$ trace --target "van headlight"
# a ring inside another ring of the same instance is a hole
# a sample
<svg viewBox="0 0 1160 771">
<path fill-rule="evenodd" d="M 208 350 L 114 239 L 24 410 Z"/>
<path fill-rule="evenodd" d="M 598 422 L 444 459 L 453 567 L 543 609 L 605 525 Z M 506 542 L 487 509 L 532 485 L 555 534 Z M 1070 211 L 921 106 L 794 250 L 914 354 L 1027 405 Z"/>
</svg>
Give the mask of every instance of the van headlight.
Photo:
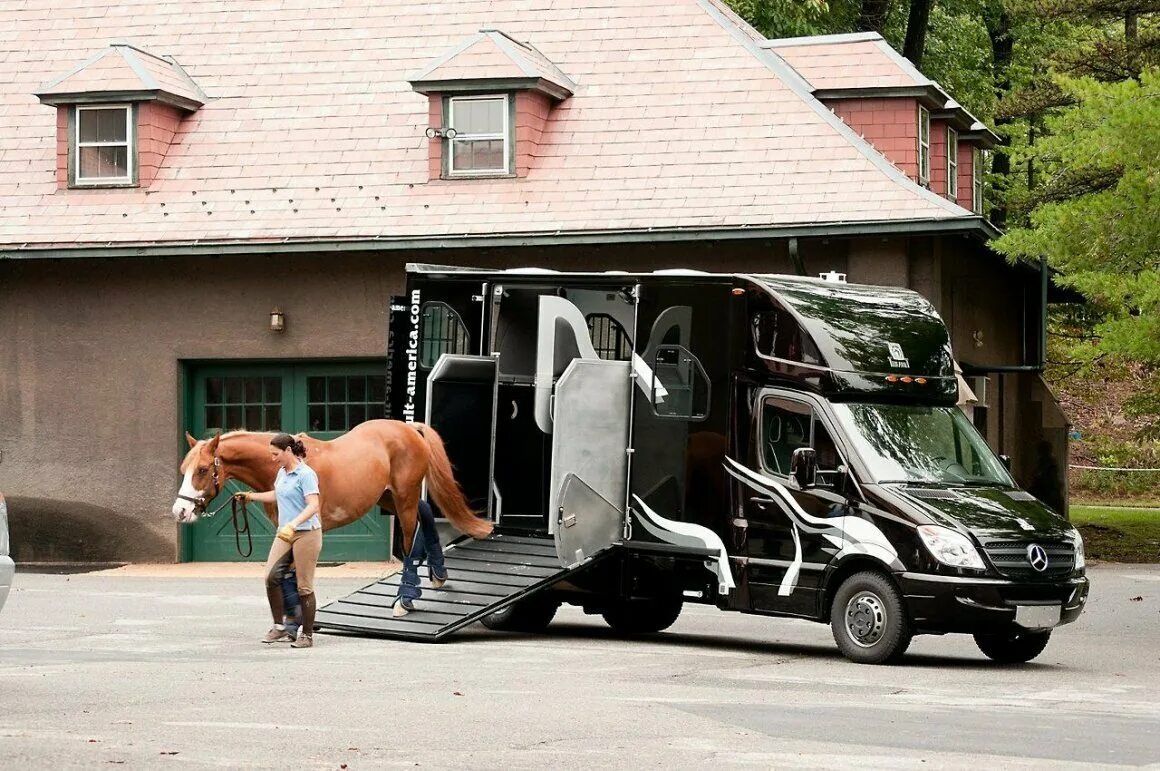
<svg viewBox="0 0 1160 771">
<path fill-rule="evenodd" d="M 1074 569 L 1078 571 L 1086 568 L 1084 545 L 1083 539 L 1077 528 L 1073 532 L 1073 538 L 1075 549 L 1075 556 Z"/>
<path fill-rule="evenodd" d="M 918 533 L 923 543 L 933 556 L 941 563 L 952 567 L 985 570 L 985 565 L 976 548 L 966 536 L 949 528 L 933 525 L 918 526 Z"/>
</svg>

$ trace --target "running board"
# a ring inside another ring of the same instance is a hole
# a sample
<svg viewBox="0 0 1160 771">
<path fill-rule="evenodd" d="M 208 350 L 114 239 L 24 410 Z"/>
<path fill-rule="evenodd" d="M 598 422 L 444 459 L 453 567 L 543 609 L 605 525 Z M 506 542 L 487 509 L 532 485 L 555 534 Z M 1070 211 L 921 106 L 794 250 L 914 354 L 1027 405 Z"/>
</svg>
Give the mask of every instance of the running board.
<svg viewBox="0 0 1160 771">
<path fill-rule="evenodd" d="M 431 588 L 425 565 L 420 568 L 423 596 L 415 602 L 416 610 L 402 617 L 392 617 L 392 606 L 397 595 L 401 574 L 397 573 L 369 585 L 344 598 L 330 602 L 317 611 L 315 627 L 323 631 L 338 630 L 388 638 L 433 642 L 438 641 L 486 616 L 540 591 L 608 556 L 615 550 L 612 546 L 594 555 L 582 564 L 570 569 L 561 568 L 553 539 L 497 532 L 483 540 L 459 539 L 445 548 L 445 561 L 450 580 L 440 589 Z"/>
</svg>

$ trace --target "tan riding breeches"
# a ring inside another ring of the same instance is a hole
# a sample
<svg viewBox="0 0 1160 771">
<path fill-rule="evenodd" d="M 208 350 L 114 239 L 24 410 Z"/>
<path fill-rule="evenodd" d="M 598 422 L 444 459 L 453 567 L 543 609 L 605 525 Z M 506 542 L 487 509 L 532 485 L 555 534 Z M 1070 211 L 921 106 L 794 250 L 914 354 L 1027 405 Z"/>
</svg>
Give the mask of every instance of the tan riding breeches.
<svg viewBox="0 0 1160 771">
<path fill-rule="evenodd" d="M 313 580 L 318 559 L 322 546 L 322 529 L 295 531 L 293 542 L 289 543 L 275 536 L 267 561 L 265 573 L 267 585 L 279 582 L 292 557 L 297 576 L 298 594 L 303 595 L 313 594 Z"/>
</svg>

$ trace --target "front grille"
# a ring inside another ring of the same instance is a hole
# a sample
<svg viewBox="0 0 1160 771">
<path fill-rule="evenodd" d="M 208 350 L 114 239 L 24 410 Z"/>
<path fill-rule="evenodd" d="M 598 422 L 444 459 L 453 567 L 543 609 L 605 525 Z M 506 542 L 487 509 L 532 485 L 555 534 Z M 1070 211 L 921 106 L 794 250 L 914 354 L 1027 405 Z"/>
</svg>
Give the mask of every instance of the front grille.
<svg viewBox="0 0 1160 771">
<path fill-rule="evenodd" d="M 984 549 L 988 557 L 999 573 L 1008 578 L 1018 580 L 1050 580 L 1064 578 L 1073 573 L 1075 558 L 1075 546 L 1069 542 L 1005 541 L 993 541 L 984 544 Z M 1040 572 L 1032 566 L 1027 553 L 1028 547 L 1036 543 L 1043 548 L 1047 556 L 1047 568 Z"/>
</svg>

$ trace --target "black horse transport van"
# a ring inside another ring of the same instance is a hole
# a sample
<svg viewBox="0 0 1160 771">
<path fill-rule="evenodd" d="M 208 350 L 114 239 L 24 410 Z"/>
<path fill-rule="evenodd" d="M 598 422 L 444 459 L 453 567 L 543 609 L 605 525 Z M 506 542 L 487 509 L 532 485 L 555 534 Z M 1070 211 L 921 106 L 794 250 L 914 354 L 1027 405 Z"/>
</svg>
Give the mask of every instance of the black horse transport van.
<svg viewBox="0 0 1160 771">
<path fill-rule="evenodd" d="M 1026 662 L 1041 653 L 1055 628 L 1078 619 L 1087 597 L 1083 544 L 1076 529 L 1018 486 L 957 404 L 959 387 L 946 327 L 933 307 L 914 291 L 777 275 L 728 275 L 679 270 L 640 274 L 474 269 L 408 265 L 407 294 L 393 305 L 391 397 L 395 418 L 431 423 L 443 436 L 462 486 L 478 511 L 496 521 L 496 540 L 527 546 L 548 571 L 478 611 L 490 628 L 542 630 L 563 601 L 580 606 L 625 634 L 656 632 L 672 624 L 687 601 L 748 613 L 828 622 L 841 653 L 859 663 L 896 661 L 916 634 L 971 633 L 984 654 L 999 662 Z M 332 612 L 322 625 L 359 627 Z M 497 585 L 511 568 L 491 564 Z"/>
</svg>

